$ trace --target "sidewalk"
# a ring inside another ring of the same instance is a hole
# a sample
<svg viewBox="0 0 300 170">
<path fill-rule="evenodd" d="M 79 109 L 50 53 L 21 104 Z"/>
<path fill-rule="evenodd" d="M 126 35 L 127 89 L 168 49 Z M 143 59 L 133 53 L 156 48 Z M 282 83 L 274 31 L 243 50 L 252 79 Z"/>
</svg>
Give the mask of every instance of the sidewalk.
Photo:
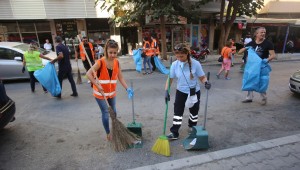
<svg viewBox="0 0 300 170">
<path fill-rule="evenodd" d="M 142 167 L 135 168 L 134 170 L 157 170 L 182 169 L 187 170 L 191 169 L 212 170 L 220 170 L 222 169 L 227 170 L 231 169 L 252 170 L 258 169 L 259 170 L 271 170 L 275 169 L 282 170 L 300 170 L 300 134 L 279 138 L 255 143 L 254 143 L 238 147 L 227 149 L 217 151 L 190 157 L 156 164 Z"/>
<path fill-rule="evenodd" d="M 120 63 L 123 72 L 124 71 L 135 71 L 135 65 L 132 56 L 128 55 L 124 56 L 119 56 L 118 59 Z M 277 54 L 275 59 L 271 62 L 289 61 L 300 60 L 300 53 L 295 53 L 293 54 Z M 216 60 L 218 59 L 220 55 L 209 55 L 207 61 L 204 63 L 200 63 L 204 66 L 207 65 L 220 65 L 220 63 Z M 73 67 L 73 73 L 76 73 L 77 75 L 77 64 L 75 60 L 73 59 L 71 59 L 72 69 Z M 81 60 L 78 60 L 78 65 L 80 69 L 80 73 L 83 74 L 86 72 L 84 68 Z M 242 62 L 242 55 L 240 55 L 235 57 L 234 62 L 236 64 L 241 64 Z M 170 67 L 170 61 L 168 60 L 162 60 L 163 63 L 167 68 Z M 175 60 L 175 56 L 172 56 L 173 61 Z"/>
</svg>

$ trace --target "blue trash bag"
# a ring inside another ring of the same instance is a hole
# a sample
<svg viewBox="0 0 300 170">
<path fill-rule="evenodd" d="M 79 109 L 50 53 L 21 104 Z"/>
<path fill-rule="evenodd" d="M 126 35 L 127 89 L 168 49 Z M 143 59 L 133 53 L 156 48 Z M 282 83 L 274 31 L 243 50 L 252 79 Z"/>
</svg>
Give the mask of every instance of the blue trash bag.
<svg viewBox="0 0 300 170">
<path fill-rule="evenodd" d="M 154 60 L 156 67 L 156 69 L 157 67 L 159 71 L 163 74 L 169 74 L 169 71 L 158 58 L 157 56 L 154 56 Z"/>
<path fill-rule="evenodd" d="M 47 65 L 42 69 L 38 70 L 34 72 L 34 75 L 36 78 L 40 83 L 42 85 L 50 92 L 52 96 L 56 96 L 60 94 L 61 92 L 61 88 L 56 72 L 54 65 L 49 62 L 49 63 L 45 64 Z"/>
<path fill-rule="evenodd" d="M 242 91 L 254 91 L 258 92 L 260 88 L 260 77 L 262 60 L 256 53 L 252 47 L 251 47 L 249 48 L 248 49 L 248 55 L 247 62 L 245 67 L 244 72 L 242 83 Z"/>
<path fill-rule="evenodd" d="M 261 93 L 265 93 L 267 91 L 269 83 L 270 76 L 269 75 L 272 70 L 269 64 L 267 63 L 262 62 L 261 66 L 260 81 L 259 88 L 257 92 Z"/>
<path fill-rule="evenodd" d="M 140 48 L 136 50 L 133 50 L 133 56 L 134 62 L 136 66 L 136 71 L 140 73 L 142 70 L 142 56 L 141 58 L 142 50 L 144 49 Z"/>
</svg>

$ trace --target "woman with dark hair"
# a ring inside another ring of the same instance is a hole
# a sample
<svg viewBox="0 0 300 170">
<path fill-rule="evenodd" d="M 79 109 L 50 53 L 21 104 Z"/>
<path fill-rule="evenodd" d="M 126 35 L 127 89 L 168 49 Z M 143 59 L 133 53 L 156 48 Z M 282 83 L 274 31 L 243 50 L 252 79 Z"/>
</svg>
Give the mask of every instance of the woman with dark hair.
<svg viewBox="0 0 300 170">
<path fill-rule="evenodd" d="M 107 140 L 111 140 L 111 137 L 109 125 L 109 112 L 108 107 L 102 94 L 104 94 L 107 99 L 109 104 L 116 114 L 116 92 L 117 80 L 119 80 L 121 84 L 126 90 L 128 94 L 128 98 L 131 99 L 133 96 L 133 90 L 128 87 L 122 73 L 119 62 L 117 59 L 118 49 L 119 51 L 118 43 L 113 40 L 107 40 L 104 50 L 104 55 L 101 59 L 97 60 L 95 64 L 90 68 L 86 74 L 89 79 L 93 85 L 93 94 L 99 106 L 102 113 L 102 122 L 107 135 Z M 94 77 L 94 71 L 97 75 L 98 81 Z"/>
<path fill-rule="evenodd" d="M 178 139 L 179 134 L 178 132 L 181 125 L 185 106 L 188 107 L 190 112 L 188 125 L 190 131 L 192 126 L 196 126 L 198 119 L 198 114 L 200 102 L 200 82 L 204 84 L 206 89 L 210 89 L 211 85 L 207 79 L 200 63 L 194 59 L 190 57 L 190 50 L 185 44 L 181 43 L 174 47 L 174 52 L 177 59 L 171 64 L 170 73 L 169 77 L 166 82 L 165 89 L 166 90 L 165 97 L 166 102 L 170 101 L 170 97 L 168 89 L 169 85 L 171 86 L 174 78 L 177 78 L 177 87 L 174 106 L 174 110 L 173 125 L 170 129 L 171 133 L 168 136 L 168 138 L 173 140 Z"/>
</svg>

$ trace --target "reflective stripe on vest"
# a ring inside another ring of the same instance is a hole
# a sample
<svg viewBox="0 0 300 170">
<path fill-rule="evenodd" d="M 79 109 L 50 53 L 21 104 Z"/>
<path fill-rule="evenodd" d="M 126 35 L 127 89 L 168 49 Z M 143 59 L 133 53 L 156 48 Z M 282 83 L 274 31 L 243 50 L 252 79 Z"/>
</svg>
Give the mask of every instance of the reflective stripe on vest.
<svg viewBox="0 0 300 170">
<path fill-rule="evenodd" d="M 84 61 L 86 60 L 86 56 L 83 49 L 84 47 L 84 45 L 82 41 L 79 45 L 80 56 L 83 62 Z M 93 45 L 90 43 L 88 43 L 91 50 L 93 60 L 94 58 L 95 60 L 94 56 Z"/>
<path fill-rule="evenodd" d="M 114 59 L 113 64 L 113 68 L 111 80 L 107 69 L 105 58 L 101 58 L 100 60 L 97 60 L 97 63 L 100 67 L 100 74 L 98 78 L 99 82 L 101 85 L 104 91 L 105 96 L 108 98 L 112 98 L 116 96 L 116 88 L 119 70 L 119 64 L 117 59 Z M 104 99 L 104 98 L 95 85 L 93 85 L 93 94 L 96 98 L 100 99 Z"/>
<path fill-rule="evenodd" d="M 28 71 L 35 71 L 40 69 L 43 68 L 42 59 L 40 57 L 40 52 L 36 51 L 32 51 L 32 53 L 29 53 L 27 50 L 24 54 L 25 62 L 26 62 L 26 66 Z"/>
</svg>

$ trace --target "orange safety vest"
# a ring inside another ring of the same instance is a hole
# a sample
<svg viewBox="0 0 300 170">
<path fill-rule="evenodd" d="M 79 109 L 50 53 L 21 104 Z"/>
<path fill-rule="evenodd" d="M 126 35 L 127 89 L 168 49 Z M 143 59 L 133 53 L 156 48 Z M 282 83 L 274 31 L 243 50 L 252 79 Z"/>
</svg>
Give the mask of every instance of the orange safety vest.
<svg viewBox="0 0 300 170">
<path fill-rule="evenodd" d="M 151 49 L 151 46 L 149 42 L 150 41 L 145 41 L 144 46 L 143 47 L 146 53 L 146 57 L 147 55 L 149 57 L 154 55 L 154 50 Z M 150 48 L 147 48 L 146 46 L 147 44 Z"/>
<path fill-rule="evenodd" d="M 84 45 L 82 41 L 79 45 L 80 55 L 80 56 L 83 62 L 84 61 L 86 60 L 86 56 L 83 49 L 84 47 Z M 88 43 L 92 53 L 92 55 L 93 61 L 95 59 L 93 47 L 94 46 L 90 43 Z"/>
<path fill-rule="evenodd" d="M 116 96 L 116 89 L 118 76 L 119 70 L 119 63 L 117 59 L 114 59 L 113 64 L 113 68 L 112 77 L 110 78 L 106 65 L 105 58 L 100 58 L 102 59 L 97 60 L 97 62 L 100 67 L 100 74 L 98 78 L 99 82 L 101 85 L 104 91 L 106 98 L 112 98 Z M 96 98 L 100 99 L 104 99 L 104 98 L 95 85 L 93 85 L 93 94 Z"/>
<path fill-rule="evenodd" d="M 154 51 L 157 55 L 160 54 L 159 48 L 156 40 L 157 39 L 153 39 L 151 44 L 151 48 L 154 48 Z M 156 48 L 155 46 L 156 43 Z"/>
</svg>

